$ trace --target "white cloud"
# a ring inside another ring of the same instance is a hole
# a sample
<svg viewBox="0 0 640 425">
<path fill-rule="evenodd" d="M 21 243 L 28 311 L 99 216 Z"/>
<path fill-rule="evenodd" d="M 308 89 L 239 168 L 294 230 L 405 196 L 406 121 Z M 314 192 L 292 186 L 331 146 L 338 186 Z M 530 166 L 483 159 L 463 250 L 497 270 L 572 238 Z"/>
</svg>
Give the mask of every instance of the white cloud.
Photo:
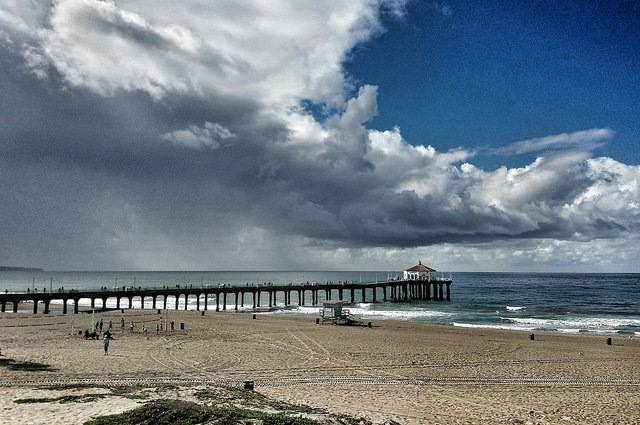
<svg viewBox="0 0 640 425">
<path fill-rule="evenodd" d="M 587 241 L 556 240 L 543 238 L 539 239 L 504 240 L 499 243 L 463 244 L 445 244 L 434 246 L 429 249 L 419 248 L 402 252 L 395 259 L 399 265 L 404 257 L 409 257 L 408 253 L 414 251 L 429 263 L 440 270 L 463 271 L 531 271 L 598 272 L 632 272 L 637 271 L 632 259 L 640 255 L 640 248 L 634 239 L 602 239 Z"/>
<path fill-rule="evenodd" d="M 620 163 L 609 158 L 597 158 L 587 160 L 588 167 L 587 174 L 592 183 L 571 202 L 563 207 L 562 216 L 568 221 L 574 224 L 579 237 L 587 237 L 593 233 L 593 228 L 601 227 L 602 235 L 635 235 L 640 227 L 640 166 L 631 166 Z"/>
<path fill-rule="evenodd" d="M 367 169 L 372 165 L 364 158 L 371 147 L 367 129 L 364 127 L 364 123 L 377 115 L 377 87 L 366 85 L 359 89 L 358 97 L 349 100 L 345 109 L 342 114 L 333 116 L 327 120 L 328 136 L 324 141 L 327 149 L 322 156 L 332 166 L 353 167 L 358 170 Z"/>
<path fill-rule="evenodd" d="M 43 56 L 40 50 L 29 45 L 25 44 L 23 48 L 21 53 L 24 58 L 25 62 L 25 67 L 34 75 L 39 79 L 44 80 L 48 79 L 48 74 L 49 62 L 47 58 Z"/>
<path fill-rule="evenodd" d="M 298 99 L 305 98 L 337 104 L 342 102 L 344 79 L 341 66 L 347 52 L 355 45 L 368 39 L 380 30 L 378 3 L 365 0 L 323 2 L 321 6 L 312 2 L 284 1 L 276 3 L 222 1 L 214 3 L 197 1 L 175 3 L 167 0 L 146 0 L 135 2 L 84 0 L 58 0 L 52 8 L 48 25 L 38 29 L 42 50 L 70 84 L 87 88 L 108 96 L 119 90 L 130 91 L 143 90 L 158 100 L 171 92 L 210 96 L 216 94 L 250 97 L 271 105 L 295 105 Z M 404 1 L 388 1 L 394 3 L 402 5 Z"/>
<path fill-rule="evenodd" d="M 205 122 L 203 127 L 192 125 L 187 128 L 162 134 L 160 138 L 178 145 L 186 146 L 190 148 L 199 149 L 206 147 L 211 149 L 215 149 L 221 146 L 221 141 L 237 138 L 237 136 L 224 127 L 217 123 Z"/>
<path fill-rule="evenodd" d="M 494 153 L 504 155 L 515 155 L 533 152 L 538 152 L 547 150 L 578 149 L 582 151 L 590 151 L 602 145 L 612 139 L 615 134 L 613 130 L 606 128 L 595 128 L 587 130 L 570 133 L 565 133 L 520 141 L 511 144 L 501 148 L 494 150 Z"/>
<path fill-rule="evenodd" d="M 569 239 L 611 237 L 629 232 L 634 235 L 640 230 L 639 189 L 640 176 L 638 167 L 625 165 L 608 158 L 590 159 L 588 153 L 580 150 L 558 151 L 539 157 L 532 163 L 522 168 L 510 168 L 502 167 L 490 172 L 484 171 L 468 163 L 458 164 L 471 158 L 473 154 L 462 149 L 442 154 L 431 147 L 412 146 L 402 139 L 397 128 L 392 132 L 369 131 L 373 150 L 367 157 L 371 159 L 378 173 L 392 183 L 395 192 L 409 191 L 416 195 L 415 218 L 419 217 L 418 208 L 423 207 L 431 210 L 431 221 L 422 223 L 422 227 L 414 228 L 417 233 L 430 229 L 424 234 L 467 235 L 469 240 L 486 235 L 516 236 L 530 238 L 537 234 Z M 574 141 L 610 137 L 611 130 L 578 132 L 561 139 Z M 538 140 L 557 140 L 556 135 Z"/>
<path fill-rule="evenodd" d="M 2 0 L 0 7 L 0 27 L 4 27 L 13 33 L 19 34 L 22 37 L 31 37 L 33 30 L 43 23 L 50 5 L 48 1 L 22 0 Z"/>
</svg>

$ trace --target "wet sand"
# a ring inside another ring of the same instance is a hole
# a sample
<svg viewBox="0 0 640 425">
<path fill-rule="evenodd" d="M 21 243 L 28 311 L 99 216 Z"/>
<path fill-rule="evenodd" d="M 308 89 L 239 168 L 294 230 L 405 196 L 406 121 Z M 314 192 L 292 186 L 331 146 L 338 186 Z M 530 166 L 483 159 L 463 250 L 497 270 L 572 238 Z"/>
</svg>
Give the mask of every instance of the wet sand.
<svg viewBox="0 0 640 425">
<path fill-rule="evenodd" d="M 155 327 L 163 316 L 155 310 L 120 310 L 95 313 L 106 329 L 112 320 L 114 338 L 105 357 L 102 342 L 71 335 L 72 315 L 0 314 L 0 423 L 17 424 L 81 423 L 95 416 L 126 411 L 146 401 L 114 396 L 87 402 L 19 404 L 13 401 L 26 398 L 54 398 L 64 394 L 103 391 L 110 385 L 134 384 L 144 378 L 146 384 L 170 384 L 179 398 L 188 399 L 196 388 L 240 384 L 245 380 L 253 380 L 257 391 L 272 398 L 326 409 L 331 412 L 367 418 L 375 423 L 427 424 L 564 423 L 638 423 L 640 416 L 640 338 L 612 338 L 613 345 L 606 345 L 606 336 L 566 335 L 538 333 L 532 342 L 527 333 L 481 329 L 469 329 L 394 321 L 375 321 L 372 327 L 317 325 L 314 318 L 258 314 L 255 320 L 251 314 L 221 313 L 168 310 L 168 320 L 176 322 L 174 332 L 164 330 L 156 335 Z M 80 314 L 73 317 L 75 332 L 91 328 L 91 314 Z M 97 389 L 51 390 L 52 384 L 94 384 Z M 131 319 L 136 325 L 133 333 L 128 332 Z M 148 326 L 148 334 L 141 334 L 141 324 Z M 121 316 L 125 321 L 124 332 L 120 328 Z M 157 396 L 149 392 L 147 400 Z"/>
</svg>

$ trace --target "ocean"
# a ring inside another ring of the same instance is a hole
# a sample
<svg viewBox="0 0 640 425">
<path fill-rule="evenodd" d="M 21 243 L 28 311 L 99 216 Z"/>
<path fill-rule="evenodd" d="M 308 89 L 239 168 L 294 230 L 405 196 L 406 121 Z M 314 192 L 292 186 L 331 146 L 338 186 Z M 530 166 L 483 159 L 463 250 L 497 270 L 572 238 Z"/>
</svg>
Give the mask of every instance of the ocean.
<svg viewBox="0 0 640 425">
<path fill-rule="evenodd" d="M 452 273 L 451 302 L 426 301 L 357 303 L 348 307 L 352 314 L 365 320 L 401 320 L 464 327 L 490 328 L 542 332 L 596 334 L 626 336 L 640 336 L 640 274 L 522 273 Z M 156 287 L 182 285 L 241 285 L 270 282 L 274 285 L 303 282 L 349 281 L 373 282 L 403 275 L 399 271 L 387 272 L 354 271 L 348 272 L 278 272 L 272 271 L 180 272 L 14 272 L 2 271 L 0 275 L 0 291 L 52 290 L 93 289 L 129 286 Z M 260 308 L 260 314 L 285 314 L 318 316 L 319 307 L 284 306 L 283 299 L 278 299 L 278 308 Z M 227 313 L 235 314 L 232 296 L 227 299 L 229 304 Z M 244 312 L 253 312 L 251 302 L 245 302 Z M 186 309 L 195 309 L 195 299 L 191 297 Z M 115 307 L 115 299 L 109 299 L 107 307 Z M 90 300 L 81 300 L 81 304 L 90 305 Z M 139 301 L 134 300 L 134 308 L 140 305 Z M 325 293 L 320 290 L 320 303 Z M 297 296 L 292 294 L 292 301 L 297 302 Z M 184 308 L 183 297 L 179 308 Z M 373 299 L 368 293 L 367 300 Z"/>
</svg>

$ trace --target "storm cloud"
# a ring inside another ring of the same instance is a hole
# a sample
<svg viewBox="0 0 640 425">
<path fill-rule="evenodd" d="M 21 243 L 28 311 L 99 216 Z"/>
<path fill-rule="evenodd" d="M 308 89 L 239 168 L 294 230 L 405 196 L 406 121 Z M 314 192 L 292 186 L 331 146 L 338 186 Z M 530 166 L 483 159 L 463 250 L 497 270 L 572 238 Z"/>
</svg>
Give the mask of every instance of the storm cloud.
<svg viewBox="0 0 640 425">
<path fill-rule="evenodd" d="M 432 146 L 412 145 L 403 139 L 400 127 L 379 132 L 366 125 L 378 113 L 376 85 L 355 86 L 341 65 L 353 48 L 382 32 L 380 14 L 402 11 L 403 1 L 303 3 L 204 2 L 61 0 L 26 5 L 6 0 L 0 10 L 0 59 L 4 70 L 0 76 L 0 183 L 3 189 L 0 224 L 0 259 L 11 265 L 32 265 L 58 269 L 205 269 L 348 268 L 348 264 L 395 266 L 401 257 L 439 245 L 442 253 L 474 263 L 495 260 L 507 245 L 531 262 L 538 247 L 591 244 L 611 249 L 640 232 L 640 167 L 590 155 L 593 149 L 615 136 L 614 129 L 599 128 L 514 142 L 494 155 L 539 154 L 536 160 L 524 167 L 483 170 L 473 165 L 474 151 L 463 147 L 442 153 Z M 495 257 L 470 260 L 482 246 L 494 248 Z"/>
</svg>

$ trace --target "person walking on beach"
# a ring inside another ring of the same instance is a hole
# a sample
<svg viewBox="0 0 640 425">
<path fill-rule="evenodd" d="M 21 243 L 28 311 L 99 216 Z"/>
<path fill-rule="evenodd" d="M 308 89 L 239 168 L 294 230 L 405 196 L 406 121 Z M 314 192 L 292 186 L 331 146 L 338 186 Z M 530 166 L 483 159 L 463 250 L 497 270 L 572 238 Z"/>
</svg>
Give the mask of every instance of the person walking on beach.
<svg viewBox="0 0 640 425">
<path fill-rule="evenodd" d="M 99 323 L 100 334 L 101 332 L 102 334 L 103 328 L 103 319 L 101 319 Z"/>
<path fill-rule="evenodd" d="M 123 316 L 121 319 L 121 328 L 122 332 L 124 332 L 125 322 Z"/>
<path fill-rule="evenodd" d="M 130 333 L 133 333 L 134 329 L 134 322 L 133 319 L 130 323 L 129 329 L 130 327 Z"/>
<path fill-rule="evenodd" d="M 174 321 L 171 321 L 170 324 L 170 328 L 172 333 L 174 330 Z"/>
<path fill-rule="evenodd" d="M 106 334 L 103 340 L 103 344 L 105 353 L 105 355 L 108 355 L 108 351 L 110 340 L 109 336 L 107 335 Z"/>
</svg>

